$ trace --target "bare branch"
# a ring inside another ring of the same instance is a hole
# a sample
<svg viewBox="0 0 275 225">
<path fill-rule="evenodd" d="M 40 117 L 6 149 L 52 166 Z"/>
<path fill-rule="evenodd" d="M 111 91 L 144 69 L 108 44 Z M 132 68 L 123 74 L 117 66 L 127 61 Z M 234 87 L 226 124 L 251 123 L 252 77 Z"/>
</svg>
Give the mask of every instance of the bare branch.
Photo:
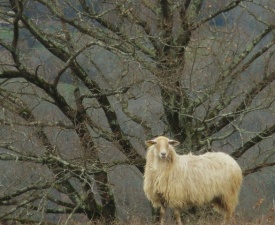
<svg viewBox="0 0 275 225">
<path fill-rule="evenodd" d="M 82 99 L 87 98 L 97 98 L 105 96 L 107 96 L 105 97 L 119 94 L 124 94 L 130 89 L 129 85 L 128 87 L 123 87 L 116 90 L 111 90 L 107 91 L 107 90 L 102 92 L 102 93 L 90 95 L 82 95 L 81 97 Z"/>
<path fill-rule="evenodd" d="M 0 204 L 1 206 L 1 202 L 12 200 L 15 197 L 17 197 L 30 191 L 37 190 L 41 190 L 49 188 L 52 184 L 49 182 L 42 182 L 42 180 L 41 180 L 37 182 L 36 183 L 26 187 L 20 189 L 6 195 L 0 197 Z"/>
<path fill-rule="evenodd" d="M 275 125 L 271 126 L 272 127 L 267 128 L 258 134 L 256 135 L 244 144 L 244 145 L 237 149 L 232 153 L 231 152 L 231 156 L 235 158 L 239 158 L 241 156 L 249 149 L 257 144 L 261 141 L 269 137 L 273 134 L 275 133 Z"/>
<path fill-rule="evenodd" d="M 43 128 L 44 127 L 59 127 L 59 128 L 71 130 L 74 129 L 74 126 L 69 124 L 64 123 L 63 121 L 53 122 L 54 123 L 46 122 L 37 121 L 33 122 L 18 122 L 11 120 L 4 119 L 0 119 L 0 124 L 4 125 L 15 126 L 24 126 L 35 127 L 39 127 Z"/>
<path fill-rule="evenodd" d="M 265 163 L 258 164 L 258 165 L 252 168 L 250 168 L 243 170 L 243 176 L 247 176 L 247 175 L 261 171 L 262 171 L 262 169 L 269 167 L 275 166 L 275 162 L 268 162 L 270 163 L 265 162 Z"/>
<path fill-rule="evenodd" d="M 227 12 L 237 7 L 240 3 L 244 1 L 245 0 L 237 0 L 232 2 L 231 2 L 226 5 L 221 9 L 217 11 L 212 14 L 208 15 L 207 17 L 200 20 L 200 21 L 193 24 L 192 25 L 190 29 L 192 30 L 196 30 L 197 29 L 201 26 L 215 17 L 220 14 L 223 13 Z"/>
</svg>

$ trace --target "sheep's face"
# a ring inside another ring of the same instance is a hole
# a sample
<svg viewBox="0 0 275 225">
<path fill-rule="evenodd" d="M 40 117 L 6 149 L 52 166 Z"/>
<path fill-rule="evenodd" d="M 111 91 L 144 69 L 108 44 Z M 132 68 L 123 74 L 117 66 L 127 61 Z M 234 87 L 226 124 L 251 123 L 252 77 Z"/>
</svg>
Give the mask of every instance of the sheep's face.
<svg viewBox="0 0 275 225">
<path fill-rule="evenodd" d="M 145 144 L 149 147 L 154 146 L 154 151 L 155 155 L 161 159 L 166 159 L 169 157 L 169 153 L 171 149 L 172 145 L 174 147 L 180 144 L 178 141 L 172 140 L 162 136 L 156 138 L 155 139 L 146 141 Z"/>
</svg>

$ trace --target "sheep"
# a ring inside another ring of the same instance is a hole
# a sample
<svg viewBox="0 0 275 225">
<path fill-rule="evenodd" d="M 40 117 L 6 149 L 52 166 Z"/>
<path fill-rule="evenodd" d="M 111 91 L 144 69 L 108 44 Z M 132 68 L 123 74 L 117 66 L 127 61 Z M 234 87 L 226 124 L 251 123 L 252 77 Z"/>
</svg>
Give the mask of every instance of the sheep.
<svg viewBox="0 0 275 225">
<path fill-rule="evenodd" d="M 154 139 L 144 142 L 148 147 L 144 176 L 144 183 L 143 188 L 146 196 L 155 208 L 160 206 L 160 223 L 163 225 L 166 207 L 171 207 L 174 211 L 174 216 L 178 225 L 182 225 L 180 214 L 180 208 L 199 207 L 210 203 L 216 209 L 220 212 L 224 212 L 226 220 L 230 219 L 238 203 L 238 198 L 243 177 L 241 169 L 237 163 L 232 157 L 225 153 L 219 152 L 208 152 L 202 155 L 195 155 L 191 154 L 185 155 L 178 155 L 174 148 L 181 143 L 163 136 L 160 136 Z"/>
</svg>

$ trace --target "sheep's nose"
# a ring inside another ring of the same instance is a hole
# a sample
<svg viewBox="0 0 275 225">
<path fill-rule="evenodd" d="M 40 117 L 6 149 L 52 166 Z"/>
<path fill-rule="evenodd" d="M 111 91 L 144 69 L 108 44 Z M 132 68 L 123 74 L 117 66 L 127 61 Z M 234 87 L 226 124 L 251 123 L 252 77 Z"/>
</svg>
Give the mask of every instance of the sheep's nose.
<svg viewBox="0 0 275 225">
<path fill-rule="evenodd" d="M 166 153 L 161 153 L 161 156 L 166 156 Z"/>
</svg>

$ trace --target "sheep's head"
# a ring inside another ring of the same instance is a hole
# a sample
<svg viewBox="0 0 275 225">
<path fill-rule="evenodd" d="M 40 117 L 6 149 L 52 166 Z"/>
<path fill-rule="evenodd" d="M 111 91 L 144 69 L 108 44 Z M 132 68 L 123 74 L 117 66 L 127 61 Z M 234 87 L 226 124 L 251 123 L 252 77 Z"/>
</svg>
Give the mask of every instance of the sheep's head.
<svg viewBox="0 0 275 225">
<path fill-rule="evenodd" d="M 167 159 L 171 150 L 171 148 L 176 146 L 180 144 L 178 141 L 172 140 L 163 136 L 160 136 L 156 138 L 151 140 L 146 141 L 145 144 L 149 147 L 153 146 L 155 147 L 154 149 L 155 155 L 159 157 L 161 159 Z"/>
</svg>

